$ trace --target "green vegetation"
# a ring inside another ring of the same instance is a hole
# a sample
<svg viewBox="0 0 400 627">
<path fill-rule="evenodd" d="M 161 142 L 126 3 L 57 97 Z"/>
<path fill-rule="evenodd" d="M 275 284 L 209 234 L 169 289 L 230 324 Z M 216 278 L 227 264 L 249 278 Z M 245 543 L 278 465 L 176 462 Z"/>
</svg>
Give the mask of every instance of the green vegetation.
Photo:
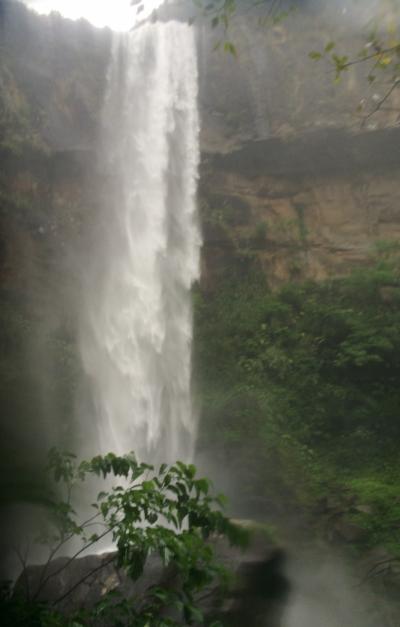
<svg viewBox="0 0 400 627">
<path fill-rule="evenodd" d="M 142 627 L 173 627 L 178 625 L 205 624 L 205 619 L 198 605 L 198 594 L 217 580 L 221 586 L 227 583 L 227 572 L 217 561 L 212 543 L 206 541 L 217 535 L 226 537 L 231 544 L 242 545 L 247 541 L 248 532 L 232 523 L 219 511 L 224 502 L 223 496 L 212 496 L 208 479 L 196 477 L 196 467 L 178 462 L 170 466 L 164 464 L 156 471 L 153 466 L 137 462 L 133 453 L 120 458 L 112 453 L 77 463 L 74 455 L 53 449 L 49 455 L 49 470 L 58 488 L 48 495 L 43 527 L 36 541 L 48 549 L 48 560 L 33 581 L 23 575 L 14 593 L 8 585 L 3 585 L 0 596 L 0 613 L 4 627 L 21 627 L 26 625 L 41 627 L 80 627 L 100 624 Z M 47 589 L 59 590 L 53 583 L 56 577 L 68 578 L 67 569 L 85 550 L 96 551 L 99 542 L 107 537 L 113 542 L 117 550 L 101 563 L 101 569 L 113 564 L 133 582 L 140 580 L 149 556 L 158 556 L 169 573 L 164 583 L 148 581 L 130 598 L 117 591 L 105 593 L 95 606 L 67 617 L 63 611 L 63 603 L 69 600 L 79 584 L 94 576 L 99 569 L 98 563 L 78 581 L 71 580 L 68 587 L 46 603 L 39 600 L 49 594 Z M 91 513 L 84 522 L 80 521 L 74 509 L 77 488 L 94 476 L 104 481 L 104 488 L 91 507 Z M 72 539 L 78 542 L 79 549 L 56 569 L 49 567 L 68 545 Z M 20 560 L 24 569 L 29 556 Z M 212 621 L 208 625 L 216 627 L 221 623 Z"/>
<path fill-rule="evenodd" d="M 203 295 L 198 290 L 195 301 L 195 365 L 203 411 L 202 446 L 234 450 L 245 466 L 253 464 L 253 490 L 272 496 L 275 484 L 276 497 L 281 499 L 284 491 L 306 508 L 314 507 L 317 502 L 333 494 L 348 511 L 348 519 L 361 525 L 366 531 L 359 543 L 365 546 L 383 545 L 400 555 L 400 511 L 398 499 L 400 492 L 400 462 L 398 456 L 400 441 L 400 308 L 400 267 L 398 242 L 383 242 L 378 244 L 369 266 L 356 270 L 347 277 L 328 280 L 320 283 L 310 282 L 286 285 L 276 292 L 267 289 L 264 276 L 253 269 L 239 280 L 225 277 L 222 285 L 214 293 Z"/>
<path fill-rule="evenodd" d="M 393 93 L 397 91 L 400 85 L 400 36 L 399 27 L 400 7 L 397 0 L 381 0 L 376 8 L 374 17 L 369 19 L 362 27 L 365 43 L 356 55 L 342 54 L 337 49 L 336 41 L 328 41 L 322 51 L 311 51 L 308 56 L 315 61 L 326 59 L 334 72 L 335 82 L 339 82 L 343 74 L 347 72 L 355 66 L 362 64 L 366 70 L 366 76 L 370 86 L 377 83 L 384 93 L 372 104 L 365 98 L 361 99 L 357 110 L 367 119 L 382 109 Z"/>
<path fill-rule="evenodd" d="M 5 152 L 13 157 L 21 158 L 26 151 L 33 151 L 39 154 L 46 154 L 47 147 L 39 135 L 37 128 L 37 119 L 40 113 L 33 109 L 28 102 L 25 95 L 16 82 L 10 70 L 3 60 L 0 63 L 0 83 L 2 87 L 0 94 L 0 152 Z"/>
</svg>

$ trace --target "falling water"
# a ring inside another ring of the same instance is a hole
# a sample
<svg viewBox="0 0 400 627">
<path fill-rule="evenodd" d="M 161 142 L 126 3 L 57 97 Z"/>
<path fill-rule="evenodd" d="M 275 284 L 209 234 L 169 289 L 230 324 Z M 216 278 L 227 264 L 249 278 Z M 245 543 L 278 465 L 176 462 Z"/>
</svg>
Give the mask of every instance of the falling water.
<svg viewBox="0 0 400 627">
<path fill-rule="evenodd" d="M 199 163 L 196 53 L 193 29 L 186 24 L 171 22 L 164 24 L 147 24 L 128 34 L 115 35 L 104 113 L 102 148 L 105 174 L 113 191 L 106 208 L 106 240 L 100 253 L 98 277 L 87 288 L 87 305 L 82 328 L 81 348 L 84 367 L 90 378 L 95 409 L 98 446 L 102 452 L 112 450 L 118 453 L 134 450 L 141 459 L 170 461 L 190 458 L 196 429 L 196 422 L 191 401 L 191 345 L 192 339 L 191 286 L 199 275 L 199 253 L 201 242 L 196 211 L 196 189 Z"/>
</svg>

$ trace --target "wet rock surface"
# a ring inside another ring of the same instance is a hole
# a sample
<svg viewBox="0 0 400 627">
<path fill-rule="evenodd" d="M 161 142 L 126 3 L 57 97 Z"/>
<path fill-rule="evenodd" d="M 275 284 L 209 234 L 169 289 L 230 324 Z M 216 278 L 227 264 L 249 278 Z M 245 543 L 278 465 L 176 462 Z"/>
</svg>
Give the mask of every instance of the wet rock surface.
<svg viewBox="0 0 400 627">
<path fill-rule="evenodd" d="M 229 546 L 223 539 L 215 539 L 213 543 L 219 563 L 224 566 L 233 577 L 229 589 L 222 591 L 217 582 L 199 594 L 198 604 L 202 611 L 209 619 L 222 620 L 224 625 L 235 627 L 246 625 L 250 627 L 279 627 L 282 613 L 289 594 L 289 583 L 284 573 L 285 565 L 285 553 L 275 548 L 263 534 L 257 534 L 251 545 L 246 551 Z M 153 586 L 179 586 L 172 566 L 164 567 L 158 556 L 149 556 L 142 576 L 134 583 L 116 564 L 116 552 L 110 552 L 71 560 L 65 557 L 53 560 L 48 566 L 29 566 L 21 575 L 16 585 L 15 594 L 24 596 L 28 591 L 31 597 L 54 605 L 67 615 L 82 609 L 90 609 L 103 600 L 109 592 L 113 592 L 137 606 L 145 598 L 146 592 Z"/>
</svg>

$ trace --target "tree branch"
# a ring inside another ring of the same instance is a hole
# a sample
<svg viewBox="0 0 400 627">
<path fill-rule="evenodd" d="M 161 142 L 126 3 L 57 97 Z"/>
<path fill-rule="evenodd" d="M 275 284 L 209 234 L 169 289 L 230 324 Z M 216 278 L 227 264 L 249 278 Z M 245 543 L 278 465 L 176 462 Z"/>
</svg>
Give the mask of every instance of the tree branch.
<svg viewBox="0 0 400 627">
<path fill-rule="evenodd" d="M 29 599 L 30 597 L 30 591 L 29 580 L 27 572 L 27 554 L 24 557 L 17 546 L 13 546 L 13 548 L 22 567 L 22 574 L 24 581 L 25 590 L 26 598 Z M 29 546 L 27 549 L 27 553 L 29 552 Z"/>
<path fill-rule="evenodd" d="M 59 569 L 54 572 L 49 574 L 46 578 L 39 582 L 39 586 L 37 591 L 35 594 L 34 599 L 36 599 L 41 591 L 49 580 L 59 574 L 64 570 L 76 559 L 85 551 L 107 535 L 112 532 L 116 525 L 113 525 L 95 539 L 87 543 L 72 556 L 68 559 L 66 563 L 62 565 Z M 50 558 L 46 564 L 46 571 L 50 563 Z M 64 544 L 67 540 L 62 543 Z"/>
<path fill-rule="evenodd" d="M 344 64 L 343 63 L 343 68 L 347 68 L 367 61 L 373 59 L 375 59 L 380 56 L 386 54 L 388 54 L 397 50 L 398 50 L 399 46 L 397 45 L 392 47 L 391 47 L 377 51 L 371 54 L 364 57 L 358 58 L 360 59 L 355 59 Z"/>
<path fill-rule="evenodd" d="M 51 562 L 60 549 L 73 538 L 76 534 L 72 531 L 68 536 L 60 540 L 56 546 L 51 550 L 47 560 L 43 568 L 39 582 L 38 587 L 33 597 L 34 601 L 37 598 L 44 586 L 47 582 L 49 578 L 44 579 L 49 566 Z M 93 516 L 89 518 L 81 525 L 82 529 L 87 527 L 94 520 L 99 516 L 99 512 L 96 512 Z"/>
<path fill-rule="evenodd" d="M 363 126 L 369 118 L 380 110 L 383 105 L 389 98 L 393 92 L 400 84 L 400 78 L 396 80 L 395 80 L 388 91 L 387 92 L 383 97 L 376 105 L 373 110 L 368 113 L 365 117 L 363 121 Z"/>
<path fill-rule="evenodd" d="M 117 558 L 114 554 L 110 559 L 101 564 L 97 567 L 88 573 L 84 576 L 65 593 L 51 604 L 54 606 L 60 603 L 79 587 L 83 583 L 89 578 L 93 576 L 97 572 L 109 565 Z"/>
</svg>

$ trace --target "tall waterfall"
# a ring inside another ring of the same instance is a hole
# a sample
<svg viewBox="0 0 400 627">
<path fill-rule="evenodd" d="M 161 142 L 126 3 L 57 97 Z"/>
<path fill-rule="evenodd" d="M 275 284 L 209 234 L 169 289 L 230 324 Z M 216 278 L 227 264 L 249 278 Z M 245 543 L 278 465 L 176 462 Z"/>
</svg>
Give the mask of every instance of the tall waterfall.
<svg viewBox="0 0 400 627">
<path fill-rule="evenodd" d="M 81 348 L 84 367 L 90 379 L 96 415 L 97 443 L 101 452 L 114 451 L 120 454 L 134 449 L 139 458 L 148 461 L 190 459 L 197 424 L 191 402 L 191 348 L 192 338 L 191 287 L 199 275 L 199 253 L 201 242 L 196 210 L 196 189 L 199 164 L 196 51 L 193 29 L 184 23 L 146 24 L 128 34 L 115 35 L 104 113 L 102 148 L 105 175 L 112 191 L 107 198 L 104 219 L 106 236 L 99 253 L 97 279 L 87 286 L 87 305 L 81 333 Z"/>
</svg>

